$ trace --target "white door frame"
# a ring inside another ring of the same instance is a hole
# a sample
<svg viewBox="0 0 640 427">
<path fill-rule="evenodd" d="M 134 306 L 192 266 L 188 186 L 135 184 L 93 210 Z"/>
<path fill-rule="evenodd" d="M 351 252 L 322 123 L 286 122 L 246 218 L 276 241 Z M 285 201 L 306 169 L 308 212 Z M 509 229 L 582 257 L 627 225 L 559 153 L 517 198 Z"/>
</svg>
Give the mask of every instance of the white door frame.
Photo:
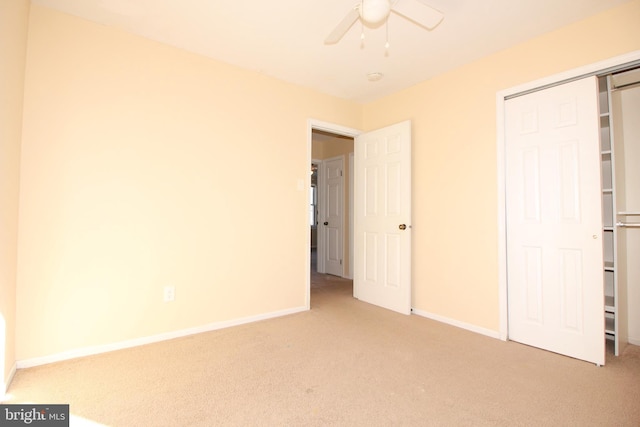
<svg viewBox="0 0 640 427">
<path fill-rule="evenodd" d="M 506 230 L 506 201 L 505 192 L 506 188 L 505 165 L 505 134 L 504 130 L 505 122 L 505 99 L 515 95 L 538 90 L 543 88 L 588 76 L 602 74 L 627 65 L 631 65 L 640 62 L 640 51 L 636 51 L 557 74 L 500 91 L 496 95 L 497 168 L 498 176 L 498 260 L 499 308 L 500 312 L 499 337 L 503 340 L 508 340 L 508 312 L 507 289 Z"/>
<path fill-rule="evenodd" d="M 364 132 L 360 130 L 314 119 L 307 119 L 307 155 L 306 170 L 312 162 L 312 134 L 313 130 L 322 131 L 353 138 Z M 311 234 L 307 232 L 306 244 L 304 249 L 305 257 L 305 279 L 306 283 L 305 288 L 305 305 L 306 309 L 310 309 L 310 281 L 311 273 L 310 269 L 311 243 Z M 309 194 L 311 182 L 310 174 L 306 173 L 306 200 L 309 200 L 310 196 Z M 350 229 L 350 234 L 349 241 L 353 242 L 353 229 Z M 308 211 L 307 209 L 305 224 L 308 224 Z M 354 197 L 351 193 L 350 198 Z"/>
<path fill-rule="evenodd" d="M 316 254 L 322 253 L 320 252 L 324 250 L 324 237 L 323 233 L 320 233 L 319 222 L 319 210 L 322 202 L 321 197 L 322 177 L 321 179 L 322 171 L 321 173 L 323 160 L 313 159 L 311 163 L 317 165 L 317 171 L 316 198 L 317 196 L 316 205 Z M 317 255 L 316 266 L 317 272 L 324 273 L 324 259 Z M 308 187 L 310 188 L 310 184 Z"/>
</svg>

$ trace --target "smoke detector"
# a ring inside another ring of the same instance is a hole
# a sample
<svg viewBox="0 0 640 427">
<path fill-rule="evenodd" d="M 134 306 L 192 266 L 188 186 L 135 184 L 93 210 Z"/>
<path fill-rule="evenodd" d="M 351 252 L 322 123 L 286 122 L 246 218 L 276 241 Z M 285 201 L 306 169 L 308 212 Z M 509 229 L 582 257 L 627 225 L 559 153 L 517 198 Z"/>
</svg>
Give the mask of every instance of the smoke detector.
<svg viewBox="0 0 640 427">
<path fill-rule="evenodd" d="M 378 81 L 382 79 L 384 75 L 380 72 L 371 72 L 366 75 L 368 80 L 372 82 L 374 82 Z"/>
</svg>

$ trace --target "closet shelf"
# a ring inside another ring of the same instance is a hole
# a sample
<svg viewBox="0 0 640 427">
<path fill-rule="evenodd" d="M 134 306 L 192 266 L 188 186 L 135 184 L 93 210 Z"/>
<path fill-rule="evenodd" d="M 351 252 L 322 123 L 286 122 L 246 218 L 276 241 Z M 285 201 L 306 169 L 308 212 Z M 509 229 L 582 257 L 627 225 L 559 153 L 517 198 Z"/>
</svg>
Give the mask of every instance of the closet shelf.
<svg viewBox="0 0 640 427">
<path fill-rule="evenodd" d="M 610 295 L 605 295 L 605 311 L 613 313 L 615 313 L 615 300 L 614 296 Z"/>
<path fill-rule="evenodd" d="M 621 211 L 623 212 L 618 212 L 617 215 L 622 216 L 640 216 L 640 211 Z"/>
<path fill-rule="evenodd" d="M 615 327 L 615 322 L 614 318 L 606 317 L 605 320 L 605 333 L 616 336 Z"/>
</svg>

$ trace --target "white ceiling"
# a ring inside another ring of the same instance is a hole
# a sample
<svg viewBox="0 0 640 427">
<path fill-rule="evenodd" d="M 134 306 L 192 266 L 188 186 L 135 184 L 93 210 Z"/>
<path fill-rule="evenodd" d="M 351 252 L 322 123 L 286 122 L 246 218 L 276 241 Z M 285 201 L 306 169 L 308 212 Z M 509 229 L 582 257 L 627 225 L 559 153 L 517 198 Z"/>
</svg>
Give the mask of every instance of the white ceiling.
<svg viewBox="0 0 640 427">
<path fill-rule="evenodd" d="M 389 53 L 385 54 L 385 26 L 374 29 L 364 28 L 364 46 L 360 46 L 361 24 L 357 22 L 337 45 L 324 45 L 324 39 L 359 0 L 32 0 L 32 2 L 106 25 L 119 28 L 184 49 L 342 98 L 365 103 L 408 87 L 469 62 L 628 1 L 624 0 L 420 0 L 445 13 L 445 18 L 439 26 L 429 31 L 393 13 L 389 17 Z M 371 72 L 380 72 L 385 75 L 379 82 L 369 82 L 366 75 Z"/>
</svg>

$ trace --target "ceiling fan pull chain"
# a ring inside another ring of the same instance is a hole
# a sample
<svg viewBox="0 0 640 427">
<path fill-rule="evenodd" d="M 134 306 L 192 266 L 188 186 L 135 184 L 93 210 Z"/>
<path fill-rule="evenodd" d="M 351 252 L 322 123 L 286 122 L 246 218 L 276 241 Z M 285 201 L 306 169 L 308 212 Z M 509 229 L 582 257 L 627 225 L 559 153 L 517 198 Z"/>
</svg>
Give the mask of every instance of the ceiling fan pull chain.
<svg viewBox="0 0 640 427">
<path fill-rule="evenodd" d="M 385 56 L 388 56 L 389 52 L 389 45 L 390 47 L 389 38 L 389 20 L 387 17 L 387 20 L 385 24 L 386 26 L 386 35 L 385 52 Z"/>
<path fill-rule="evenodd" d="M 361 26 L 361 48 L 365 47 L 364 46 L 364 41 L 365 37 L 364 30 L 364 22 L 361 18 L 360 20 Z M 362 13 L 363 8 L 364 4 L 364 0 L 361 0 L 360 5 L 360 13 Z"/>
</svg>

